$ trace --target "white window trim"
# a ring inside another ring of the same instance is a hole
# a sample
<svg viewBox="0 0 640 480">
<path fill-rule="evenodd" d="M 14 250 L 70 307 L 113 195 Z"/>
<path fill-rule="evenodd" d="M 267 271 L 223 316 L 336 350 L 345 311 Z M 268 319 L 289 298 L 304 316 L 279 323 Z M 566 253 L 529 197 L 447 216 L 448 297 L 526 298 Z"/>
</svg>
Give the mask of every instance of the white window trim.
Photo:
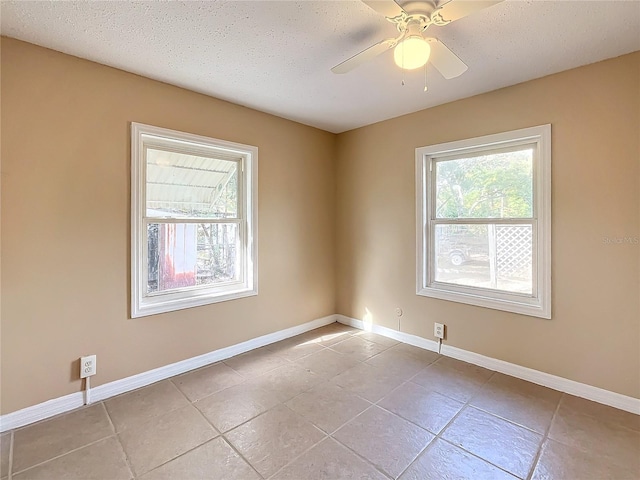
<svg viewBox="0 0 640 480">
<path fill-rule="evenodd" d="M 257 210 L 257 180 L 258 151 L 257 147 L 172 130 L 133 122 L 131 126 L 131 317 L 135 318 L 194 307 L 256 295 L 258 294 L 257 247 L 258 233 Z M 146 188 L 144 143 L 143 136 L 153 136 L 158 140 L 156 146 L 165 139 L 187 142 L 192 149 L 209 148 L 228 150 L 243 157 L 240 183 L 246 191 L 241 194 L 241 203 L 239 207 L 244 216 L 238 227 L 244 229 L 242 250 L 246 253 L 241 256 L 243 277 L 241 282 L 231 282 L 215 286 L 171 291 L 164 294 L 145 295 L 147 237 L 145 219 L 146 212 L 145 193 Z"/>
<path fill-rule="evenodd" d="M 547 124 L 503 133 L 423 147 L 416 149 L 416 197 L 417 295 L 424 296 L 527 315 L 551 319 L 551 125 Z M 431 166 L 433 158 L 448 155 L 471 153 L 489 148 L 499 148 L 503 145 L 508 146 L 518 142 L 537 143 L 537 154 L 534 159 L 534 193 L 533 232 L 537 245 L 533 253 L 536 282 L 533 286 L 534 294 L 530 296 L 491 291 L 487 289 L 470 287 L 429 281 L 429 252 L 431 251 L 432 225 L 429 219 L 433 197 L 425 187 L 431 185 Z"/>
</svg>

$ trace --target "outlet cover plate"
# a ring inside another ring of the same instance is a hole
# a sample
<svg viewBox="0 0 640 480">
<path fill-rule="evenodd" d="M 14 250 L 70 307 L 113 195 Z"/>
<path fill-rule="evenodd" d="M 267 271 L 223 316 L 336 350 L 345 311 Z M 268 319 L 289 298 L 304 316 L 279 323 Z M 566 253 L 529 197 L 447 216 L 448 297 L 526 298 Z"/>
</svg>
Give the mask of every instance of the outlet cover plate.
<svg viewBox="0 0 640 480">
<path fill-rule="evenodd" d="M 91 355 L 89 356 L 85 356 L 80 358 L 80 378 L 85 378 L 96 374 L 96 355 Z"/>
<path fill-rule="evenodd" d="M 445 328 L 444 324 L 438 323 L 434 323 L 434 335 L 435 337 L 440 339 L 444 339 L 445 329 Z"/>
</svg>

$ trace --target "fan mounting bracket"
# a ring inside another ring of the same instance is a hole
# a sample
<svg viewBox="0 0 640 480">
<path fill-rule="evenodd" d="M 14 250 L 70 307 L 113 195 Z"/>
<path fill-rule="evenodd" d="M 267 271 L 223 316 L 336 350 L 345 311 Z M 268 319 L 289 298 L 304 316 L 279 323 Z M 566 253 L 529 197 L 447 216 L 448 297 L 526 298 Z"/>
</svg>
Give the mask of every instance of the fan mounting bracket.
<svg viewBox="0 0 640 480">
<path fill-rule="evenodd" d="M 429 1 L 411 1 L 406 3 L 402 6 L 403 14 L 393 18 L 386 17 L 390 22 L 395 23 L 397 28 L 400 33 L 404 34 L 411 30 L 417 30 L 424 31 L 432 24 L 443 25 L 449 22 L 442 19 L 437 10 L 436 3 Z"/>
</svg>

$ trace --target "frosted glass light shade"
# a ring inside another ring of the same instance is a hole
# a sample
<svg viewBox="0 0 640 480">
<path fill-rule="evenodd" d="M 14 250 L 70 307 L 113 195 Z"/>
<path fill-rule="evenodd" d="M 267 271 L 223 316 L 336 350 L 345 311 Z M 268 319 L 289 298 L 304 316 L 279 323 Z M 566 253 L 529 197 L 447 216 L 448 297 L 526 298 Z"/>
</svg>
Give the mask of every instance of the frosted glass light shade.
<svg viewBox="0 0 640 480">
<path fill-rule="evenodd" d="M 394 59 L 396 64 L 401 68 L 409 70 L 415 69 L 424 66 L 428 61 L 430 54 L 430 47 L 427 41 L 425 41 L 420 35 L 414 35 L 408 37 L 397 45 L 394 50 Z"/>
</svg>

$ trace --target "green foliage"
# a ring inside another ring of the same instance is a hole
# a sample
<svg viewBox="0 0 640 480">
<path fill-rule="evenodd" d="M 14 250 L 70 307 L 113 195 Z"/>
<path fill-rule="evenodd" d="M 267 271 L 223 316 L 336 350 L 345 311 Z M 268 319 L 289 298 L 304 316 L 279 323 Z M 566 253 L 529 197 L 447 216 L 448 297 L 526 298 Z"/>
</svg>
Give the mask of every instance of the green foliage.
<svg viewBox="0 0 640 480">
<path fill-rule="evenodd" d="M 440 161 L 436 165 L 437 186 L 436 191 L 436 210 L 437 218 L 514 218 L 531 217 L 533 212 L 532 177 L 532 149 L 528 149 L 512 152 L 500 153 L 461 159 Z"/>
</svg>

